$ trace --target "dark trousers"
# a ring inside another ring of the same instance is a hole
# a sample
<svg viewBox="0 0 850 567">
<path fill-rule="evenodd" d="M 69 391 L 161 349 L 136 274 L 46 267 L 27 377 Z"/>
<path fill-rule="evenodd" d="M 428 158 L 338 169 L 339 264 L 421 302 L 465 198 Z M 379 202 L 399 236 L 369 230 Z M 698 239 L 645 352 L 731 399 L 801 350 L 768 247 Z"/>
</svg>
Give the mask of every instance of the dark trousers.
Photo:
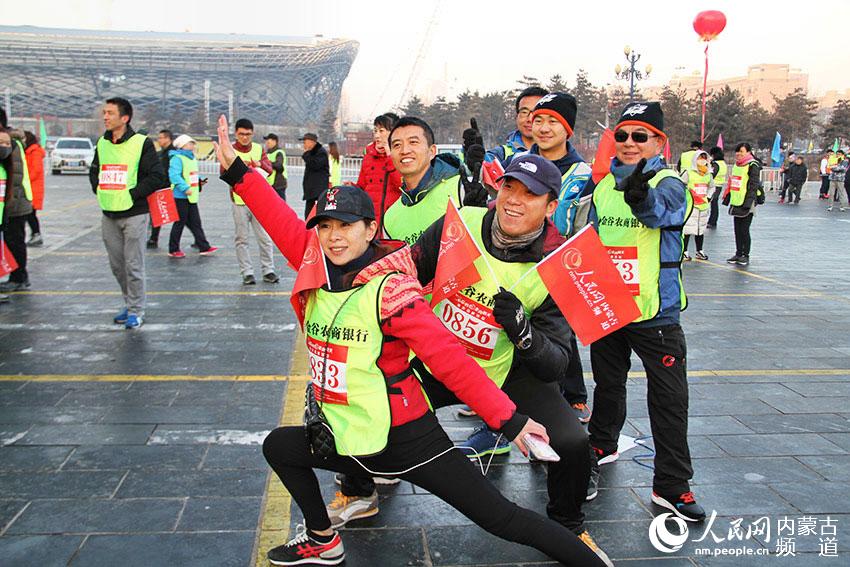
<svg viewBox="0 0 850 567">
<path fill-rule="evenodd" d="M 150 234 L 149 241 L 156 243 L 158 242 L 158 240 L 161 228 L 160 226 L 154 226 L 151 220 L 149 224 L 150 228 Z"/>
<path fill-rule="evenodd" d="M 177 252 L 180 248 L 180 241 L 183 232 L 184 226 L 189 228 L 195 239 L 195 242 L 201 252 L 211 249 L 211 247 L 205 236 L 202 225 L 198 207 L 196 203 L 191 203 L 186 199 L 175 199 L 179 216 L 179 220 L 173 223 L 170 234 L 169 243 L 169 252 Z"/>
<path fill-rule="evenodd" d="M 708 227 L 716 227 L 719 215 L 719 197 L 722 192 L 721 188 L 716 188 L 711 199 L 710 204 L 710 212 L 707 224 Z"/>
<path fill-rule="evenodd" d="M 828 196 L 830 184 L 829 177 L 828 175 L 824 176 L 821 176 L 822 183 L 819 191 L 821 196 L 824 197 Z"/>
<path fill-rule="evenodd" d="M 753 214 L 751 213 L 743 217 L 733 217 L 734 221 L 734 230 L 736 246 L 736 254 L 739 255 L 749 256 L 750 252 L 751 244 L 750 228 L 753 220 Z"/>
<path fill-rule="evenodd" d="M 316 205 L 317 199 L 309 199 L 305 201 L 305 207 L 304 218 L 306 219 L 309 214 L 315 205 Z"/>
<path fill-rule="evenodd" d="M 562 459 L 556 463 L 547 463 L 548 470 L 547 483 L 549 502 L 546 510 L 549 517 L 577 533 L 584 531 L 584 514 L 581 509 L 585 500 L 589 478 L 590 456 L 587 434 L 564 397 L 557 382 L 545 382 L 530 377 L 511 380 L 504 384 L 502 389 L 516 405 L 518 412 L 528 416 L 545 427 L 550 438 L 550 444 Z M 424 389 L 434 409 L 462 403 L 448 388 L 428 373 L 420 364 L 416 371 L 421 375 Z M 361 475 L 358 487 L 362 492 L 352 494 L 347 492 L 347 486 L 343 483 L 343 495 L 369 495 L 374 488 L 370 479 Z"/>
<path fill-rule="evenodd" d="M 34 208 L 31 214 L 26 217 L 30 230 L 31 234 L 36 234 L 40 233 L 40 226 L 35 209 Z"/>
<path fill-rule="evenodd" d="M 9 275 L 9 282 L 21 283 L 28 281 L 27 262 L 27 248 L 25 240 L 25 229 L 27 221 L 27 216 L 6 217 L 6 222 L 3 226 L 3 238 L 11 253 L 19 267 Z"/>
<path fill-rule="evenodd" d="M 704 233 L 699 235 L 694 235 L 695 245 L 697 251 L 703 250 L 704 240 Z M 690 238 L 691 235 L 685 234 L 684 237 L 684 251 L 687 252 L 688 250 Z"/>
<path fill-rule="evenodd" d="M 688 415 L 688 388 L 686 374 L 686 344 L 683 330 L 679 324 L 647 328 L 628 325 L 591 344 L 591 362 L 595 384 L 593 412 L 589 426 L 590 444 L 606 453 L 616 451 L 620 432 L 626 419 L 626 382 L 632 350 L 640 357 L 646 371 L 648 413 L 655 449 L 653 490 L 665 495 L 678 495 L 689 491 L 689 480 L 693 475 L 687 437 Z"/>
<path fill-rule="evenodd" d="M 802 186 L 800 185 L 789 184 L 788 189 L 788 202 L 799 202 L 802 190 Z"/>
<path fill-rule="evenodd" d="M 560 383 L 562 392 L 569 404 L 587 403 L 587 390 L 584 382 L 582 362 L 578 350 L 578 344 L 574 334 L 571 339 L 571 349 L 572 355 L 565 375 Z"/>
<path fill-rule="evenodd" d="M 602 565 L 597 556 L 572 533 L 559 524 L 507 500 L 460 451 L 452 449 L 427 464 L 397 476 L 428 491 L 449 504 L 484 529 L 501 538 L 533 547 L 566 565 Z M 313 455 L 306 441 L 303 426 L 275 428 L 266 438 L 263 447 L 265 458 L 292 496 L 304 515 L 306 526 L 315 531 L 329 529 L 330 523 L 314 469 L 330 470 L 352 475 L 363 474 L 364 470 L 353 458 L 337 456 L 324 459 Z M 370 470 L 378 472 L 402 471 L 429 459 L 451 447 L 451 442 L 431 413 L 413 422 L 392 428 L 386 450 L 378 456 L 359 459 Z"/>
</svg>

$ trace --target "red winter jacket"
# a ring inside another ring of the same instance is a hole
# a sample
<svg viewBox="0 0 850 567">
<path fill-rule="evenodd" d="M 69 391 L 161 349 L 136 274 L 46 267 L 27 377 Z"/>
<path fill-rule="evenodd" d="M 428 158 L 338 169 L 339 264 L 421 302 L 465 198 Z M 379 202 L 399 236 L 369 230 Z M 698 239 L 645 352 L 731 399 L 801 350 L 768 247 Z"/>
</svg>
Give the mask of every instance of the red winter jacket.
<svg viewBox="0 0 850 567">
<path fill-rule="evenodd" d="M 392 415 L 392 426 L 399 426 L 423 416 L 429 408 L 419 382 L 410 368 L 408 355 L 410 350 L 431 369 L 433 375 L 455 393 L 459 399 L 473 408 L 491 428 L 501 431 L 512 440 L 526 423 L 528 417 L 517 413 L 515 404 L 498 388 L 436 317 L 422 295 L 409 247 L 398 241 L 379 241 L 374 261 L 357 273 L 349 274 L 346 279 L 353 286 L 361 285 L 376 277 L 395 272 L 387 281 L 381 297 L 380 320 L 383 333 L 382 350 L 377 363 L 383 374 L 382 378 L 404 376 L 400 380 L 394 379 L 387 389 Z M 222 177 L 244 201 L 292 266 L 300 268 L 308 242 L 308 232 L 305 223 L 259 174 L 250 170 L 238 159 Z"/>
<path fill-rule="evenodd" d="M 402 182 L 400 174 L 395 168 L 391 158 L 388 154 L 378 152 L 373 142 L 367 146 L 356 185 L 362 189 L 368 194 L 374 205 L 376 214 L 376 220 L 380 224 L 380 220 L 384 213 L 401 195 L 400 187 Z M 384 197 L 384 185 L 386 181 L 386 196 Z"/>
</svg>

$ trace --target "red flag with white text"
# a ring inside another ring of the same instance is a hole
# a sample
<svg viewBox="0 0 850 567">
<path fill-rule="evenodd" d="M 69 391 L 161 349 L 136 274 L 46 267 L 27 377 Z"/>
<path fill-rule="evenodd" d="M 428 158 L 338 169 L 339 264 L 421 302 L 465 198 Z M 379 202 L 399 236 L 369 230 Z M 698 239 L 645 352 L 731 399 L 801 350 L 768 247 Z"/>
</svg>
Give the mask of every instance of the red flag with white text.
<svg viewBox="0 0 850 567">
<path fill-rule="evenodd" d="M 148 196 L 147 198 L 152 224 L 155 227 L 159 227 L 165 224 L 176 222 L 179 218 L 176 203 L 171 188 L 165 188 L 156 191 Z"/>
<path fill-rule="evenodd" d="M 301 326 L 303 327 L 306 305 L 306 292 L 312 289 L 317 289 L 328 283 L 329 279 L 323 253 L 319 242 L 317 229 L 309 229 L 308 241 L 301 264 L 298 270 L 291 294 L 290 301 Z"/>
<path fill-rule="evenodd" d="M 13 255 L 6 244 L 5 240 L 3 238 L 2 233 L 0 233 L 0 277 L 3 277 L 13 272 L 19 267 L 17 262 Z"/>
<path fill-rule="evenodd" d="M 473 263 L 481 254 L 452 201 L 448 201 L 440 242 L 440 247 L 433 285 L 432 305 L 436 305 L 447 297 L 479 281 L 481 277 Z"/>
<path fill-rule="evenodd" d="M 575 332 L 577 337 L 585 346 L 634 321 L 641 314 L 631 292 L 592 225 L 588 225 L 560 246 L 536 266 L 537 271 L 553 299 Z"/>
</svg>

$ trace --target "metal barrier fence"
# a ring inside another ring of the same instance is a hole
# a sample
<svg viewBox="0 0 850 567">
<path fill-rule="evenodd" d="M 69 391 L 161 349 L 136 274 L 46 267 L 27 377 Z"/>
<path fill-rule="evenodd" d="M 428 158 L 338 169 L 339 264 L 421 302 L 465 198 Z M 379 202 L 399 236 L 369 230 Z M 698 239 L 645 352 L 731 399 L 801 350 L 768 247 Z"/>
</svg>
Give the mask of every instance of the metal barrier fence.
<svg viewBox="0 0 850 567">
<path fill-rule="evenodd" d="M 362 162 L 362 158 L 356 157 L 341 157 L 341 173 L 342 181 L 356 182 L 358 177 Z M 292 175 L 303 176 L 304 170 L 304 164 L 301 156 L 287 156 L 286 161 L 286 166 L 288 174 Z M 199 173 L 203 175 L 219 175 L 219 165 L 217 160 L 213 159 L 199 160 Z"/>
</svg>

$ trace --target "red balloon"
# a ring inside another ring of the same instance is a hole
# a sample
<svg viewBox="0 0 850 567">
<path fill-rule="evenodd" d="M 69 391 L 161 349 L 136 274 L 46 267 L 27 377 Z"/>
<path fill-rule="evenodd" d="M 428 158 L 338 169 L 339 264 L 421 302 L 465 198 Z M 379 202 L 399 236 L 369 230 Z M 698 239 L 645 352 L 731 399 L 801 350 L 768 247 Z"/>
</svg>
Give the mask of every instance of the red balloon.
<svg viewBox="0 0 850 567">
<path fill-rule="evenodd" d="M 699 12 L 693 22 L 693 28 L 703 41 L 710 41 L 717 37 L 723 30 L 726 24 L 726 17 L 722 12 L 714 10 Z"/>
</svg>

